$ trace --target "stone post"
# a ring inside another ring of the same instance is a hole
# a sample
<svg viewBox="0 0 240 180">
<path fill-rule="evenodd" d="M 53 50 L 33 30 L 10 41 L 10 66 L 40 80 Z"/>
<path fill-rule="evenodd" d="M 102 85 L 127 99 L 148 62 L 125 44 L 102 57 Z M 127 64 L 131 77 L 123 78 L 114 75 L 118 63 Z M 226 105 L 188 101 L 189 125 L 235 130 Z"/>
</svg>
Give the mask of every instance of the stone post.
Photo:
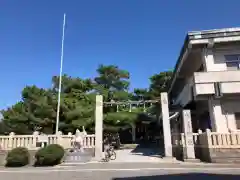
<svg viewBox="0 0 240 180">
<path fill-rule="evenodd" d="M 171 159 L 173 155 L 172 152 L 172 148 L 171 131 L 169 115 L 168 97 L 168 94 L 165 92 L 163 93 L 161 93 L 161 102 L 162 118 L 164 140 L 164 143 L 165 157 L 170 157 Z"/>
<path fill-rule="evenodd" d="M 211 158 L 212 152 L 212 144 L 211 131 L 210 129 L 206 129 L 206 132 L 202 133 L 200 137 L 202 138 L 200 138 L 201 152 L 201 159 L 207 162 L 212 162 L 212 156 Z"/>
<path fill-rule="evenodd" d="M 67 143 L 67 149 L 68 149 L 72 148 L 72 144 L 73 134 L 71 132 L 68 132 L 67 136 L 68 134 Z"/>
<path fill-rule="evenodd" d="M 34 131 L 33 133 L 33 137 L 32 148 L 35 148 L 33 149 L 37 148 L 37 138 L 39 134 L 39 132 L 38 131 Z"/>
<path fill-rule="evenodd" d="M 101 95 L 97 95 L 96 97 L 96 101 L 95 118 L 95 159 L 97 160 L 101 160 L 103 155 L 103 146 L 102 148 L 103 140 L 103 96 Z"/>
<path fill-rule="evenodd" d="M 184 160 L 189 161 L 196 160 L 195 153 L 193 138 L 192 124 L 191 117 L 191 111 L 189 110 L 183 110 L 182 112 L 183 126 L 183 130 L 184 134 L 185 142 L 183 149 L 184 155 Z"/>
<path fill-rule="evenodd" d="M 15 134 L 16 133 L 12 132 L 9 134 L 9 142 L 8 147 L 10 150 L 16 146 L 17 145 L 13 144 L 14 143 L 13 138 Z"/>
<path fill-rule="evenodd" d="M 67 134 L 70 138 L 71 137 L 73 136 L 71 132 L 67 132 L 69 133 Z"/>
<path fill-rule="evenodd" d="M 198 129 L 198 134 L 202 134 L 202 130 L 200 129 Z"/>
<path fill-rule="evenodd" d="M 210 129 L 206 129 L 206 140 L 204 145 L 203 143 L 204 147 L 206 147 L 208 149 L 212 148 L 212 144 L 211 135 L 211 130 Z"/>
</svg>

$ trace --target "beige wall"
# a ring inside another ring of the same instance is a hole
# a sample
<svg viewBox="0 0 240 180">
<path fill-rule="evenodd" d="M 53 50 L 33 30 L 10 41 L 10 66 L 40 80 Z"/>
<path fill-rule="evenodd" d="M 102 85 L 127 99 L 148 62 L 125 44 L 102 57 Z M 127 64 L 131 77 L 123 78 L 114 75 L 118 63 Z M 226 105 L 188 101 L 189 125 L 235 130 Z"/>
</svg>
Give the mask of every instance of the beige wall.
<svg viewBox="0 0 240 180">
<path fill-rule="evenodd" d="M 227 122 L 228 120 L 228 126 L 230 130 L 237 130 L 235 117 L 233 113 L 240 112 L 240 100 L 238 99 L 234 99 L 236 100 L 228 100 L 222 101 L 223 106 L 222 107 L 224 114 L 226 114 Z"/>
<path fill-rule="evenodd" d="M 236 72 L 232 71 L 226 72 L 228 70 L 225 61 L 224 55 L 233 54 L 240 54 L 240 47 L 233 46 L 231 47 L 225 47 L 225 49 L 204 49 L 202 54 L 203 58 L 204 65 L 207 72 L 216 71 L 226 71 L 218 74 L 211 74 L 205 73 L 209 75 L 208 80 L 212 78 L 218 78 L 219 81 L 236 81 L 240 80 L 240 76 L 239 75 L 240 71 Z M 211 99 L 208 100 L 210 115 L 212 123 L 213 130 L 217 132 L 227 132 L 230 130 L 236 130 L 236 123 L 234 113 L 236 112 L 240 112 L 240 101 L 236 100 L 217 100 Z M 222 83 L 221 88 L 223 93 L 232 93 L 240 91 L 240 86 L 239 82 L 230 82 L 228 83 Z"/>
<path fill-rule="evenodd" d="M 233 54 L 240 54 L 240 46 L 226 46 L 223 48 L 214 49 L 204 48 L 201 54 L 202 55 L 198 54 L 201 58 L 204 66 L 205 72 L 196 72 L 190 76 L 184 76 L 188 80 L 185 85 L 184 89 L 179 94 L 177 99 L 178 103 L 184 105 L 191 101 L 190 92 L 190 87 L 193 86 L 197 102 L 200 99 L 204 99 L 207 100 L 213 130 L 217 132 L 229 132 L 229 130 L 237 130 L 234 112 L 240 112 L 240 71 L 232 70 L 228 70 L 225 61 L 224 55 Z M 220 99 L 215 99 L 214 95 L 215 93 L 214 82 L 220 82 L 221 90 L 224 96 Z M 225 100 L 230 94 L 236 96 L 235 100 Z M 208 100 L 207 99 L 209 97 L 214 97 Z M 192 79 L 193 83 L 190 83 Z M 194 55 L 191 56 L 193 59 Z"/>
<path fill-rule="evenodd" d="M 191 74 L 187 73 L 182 73 L 182 76 L 185 77 L 185 85 L 184 87 L 176 99 L 176 103 L 183 105 L 187 104 L 188 102 L 192 100 L 191 95 L 191 87 L 193 86 L 195 96 L 202 95 L 213 95 L 215 92 L 214 86 L 214 82 L 221 82 L 220 86 L 223 94 L 236 93 L 240 93 L 240 71 L 230 70 L 227 71 L 227 68 L 224 55 L 231 54 L 240 54 L 240 46 L 227 46 L 229 47 L 215 49 L 203 48 L 201 53 L 196 52 L 196 54 L 192 54 L 188 58 L 185 63 L 185 67 L 182 68 L 182 71 L 186 71 L 191 72 L 190 67 L 186 63 L 190 64 L 187 60 L 191 60 L 194 62 L 196 61 L 195 65 L 191 69 L 197 69 L 196 67 L 200 66 L 200 63 L 203 62 L 205 72 L 196 72 Z M 193 84 L 194 81 L 194 86 Z"/>
<path fill-rule="evenodd" d="M 204 66 L 207 72 L 208 71 L 226 71 L 227 69 L 226 62 L 225 64 L 225 59 L 224 55 L 233 54 L 240 54 L 240 47 L 238 46 L 230 46 L 224 49 L 203 49 L 202 58 L 203 58 Z"/>
<path fill-rule="evenodd" d="M 214 87 L 213 82 L 221 82 L 221 88 L 222 92 L 227 94 L 232 93 L 240 93 L 240 71 L 228 71 L 225 61 L 224 55 L 233 54 L 240 54 L 240 47 L 228 46 L 230 47 L 225 47 L 221 49 L 203 49 L 202 54 L 202 58 L 204 65 L 205 71 L 208 71 L 204 73 L 194 73 L 194 83 L 200 83 L 195 85 L 195 93 L 200 95 L 201 94 L 214 94 Z M 240 100 L 220 100 L 212 98 L 208 100 L 208 103 L 210 115 L 213 131 L 220 132 L 229 132 L 229 130 L 237 130 L 235 117 L 234 114 L 236 112 L 240 112 Z M 240 96 L 236 94 L 236 98 Z M 235 80 L 237 82 L 231 82 Z"/>
<path fill-rule="evenodd" d="M 234 131 L 238 130 L 236 126 L 236 122 L 234 113 L 239 112 L 240 112 L 240 101 L 238 100 L 225 100 L 209 99 L 208 102 L 210 115 L 213 131 L 220 132 L 229 132 L 229 130 Z"/>
<path fill-rule="evenodd" d="M 208 100 L 209 112 L 211 120 L 212 130 L 215 132 L 228 132 L 227 120 L 225 115 L 222 110 L 222 105 L 220 100 L 210 99 Z"/>
<path fill-rule="evenodd" d="M 224 55 L 233 54 L 240 54 L 240 46 L 234 46 L 230 47 L 229 45 L 229 47 L 215 49 L 204 48 L 202 51 L 202 61 L 203 61 L 206 72 L 195 72 L 193 76 L 194 76 L 194 84 L 195 82 L 194 91 L 196 96 L 198 95 L 202 95 L 213 94 L 215 93 L 214 86 L 214 82 L 220 82 L 221 90 L 223 94 L 225 94 L 240 93 L 240 71 L 232 70 L 228 70 L 226 64 Z"/>
</svg>

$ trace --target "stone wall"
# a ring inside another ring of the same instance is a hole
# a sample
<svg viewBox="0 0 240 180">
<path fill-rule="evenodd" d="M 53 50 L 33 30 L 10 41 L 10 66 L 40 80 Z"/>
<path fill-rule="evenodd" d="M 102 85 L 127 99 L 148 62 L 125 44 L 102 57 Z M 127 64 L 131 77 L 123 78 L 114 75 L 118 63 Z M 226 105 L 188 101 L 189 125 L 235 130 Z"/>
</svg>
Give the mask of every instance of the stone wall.
<svg viewBox="0 0 240 180">
<path fill-rule="evenodd" d="M 4 150 L 6 151 L 1 151 L 0 154 L 0 166 L 4 166 L 6 162 L 7 153 L 10 151 Z M 37 151 L 38 150 L 29 150 L 30 158 L 30 164 L 28 165 L 34 165 L 35 161 L 35 155 Z M 83 152 L 87 153 L 93 157 L 94 157 L 95 151 L 95 149 L 93 148 L 87 148 L 83 150 L 85 151 Z M 66 155 L 68 155 L 67 151 L 65 154 Z M 66 157 L 62 158 L 65 159 L 65 158 Z M 70 150 L 65 150 L 68 151 Z"/>
<path fill-rule="evenodd" d="M 199 159 L 204 162 L 215 163 L 240 163 L 240 148 L 203 148 L 197 147 L 199 148 L 196 148 L 198 156 L 197 155 L 196 159 Z M 173 151 L 174 152 L 173 156 L 177 159 L 183 161 L 187 160 L 186 147 L 180 146 L 176 147 L 175 147 Z"/>
<path fill-rule="evenodd" d="M 209 161 L 213 163 L 240 163 L 240 148 L 212 148 L 208 150 L 209 152 Z"/>
<path fill-rule="evenodd" d="M 204 162 L 215 163 L 236 163 L 240 164 L 240 148 L 207 148 L 195 147 L 196 160 L 197 159 L 198 159 Z M 180 146 L 175 146 L 173 149 L 173 156 L 177 159 L 183 161 L 187 160 L 187 154 L 186 147 L 182 146 L 178 145 Z"/>
<path fill-rule="evenodd" d="M 204 162 L 215 163 L 240 163 L 240 148 L 202 148 L 198 147 L 197 149 L 198 155 L 197 159 L 199 159 Z M 183 147 L 182 149 L 182 159 L 184 160 L 186 157 L 186 149 L 185 151 Z M 181 153 L 178 153 L 179 156 Z"/>
</svg>

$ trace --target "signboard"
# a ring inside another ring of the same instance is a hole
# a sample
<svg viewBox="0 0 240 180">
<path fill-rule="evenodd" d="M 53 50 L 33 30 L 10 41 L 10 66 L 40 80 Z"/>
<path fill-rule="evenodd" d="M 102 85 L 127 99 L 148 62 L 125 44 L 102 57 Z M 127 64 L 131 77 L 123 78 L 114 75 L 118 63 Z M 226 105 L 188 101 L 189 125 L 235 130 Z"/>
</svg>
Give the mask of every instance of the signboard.
<svg viewBox="0 0 240 180">
<path fill-rule="evenodd" d="M 48 142 L 48 136 L 43 134 L 41 135 L 39 135 L 38 138 L 38 142 Z"/>
<path fill-rule="evenodd" d="M 47 146 L 48 142 L 48 136 L 44 134 L 42 134 L 38 136 L 38 141 L 37 139 L 36 146 L 39 147 L 43 147 Z"/>
</svg>

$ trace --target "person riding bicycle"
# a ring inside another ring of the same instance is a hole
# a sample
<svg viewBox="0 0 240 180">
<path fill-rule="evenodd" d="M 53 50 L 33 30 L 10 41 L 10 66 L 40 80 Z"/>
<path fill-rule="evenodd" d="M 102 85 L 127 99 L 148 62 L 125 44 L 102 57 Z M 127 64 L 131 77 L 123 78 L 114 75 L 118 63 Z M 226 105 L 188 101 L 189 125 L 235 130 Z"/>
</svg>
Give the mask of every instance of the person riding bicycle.
<svg viewBox="0 0 240 180">
<path fill-rule="evenodd" d="M 111 137 L 108 135 L 104 137 L 103 144 L 103 149 L 105 156 L 103 159 L 106 163 L 107 162 L 110 160 L 115 160 L 116 158 L 116 152 L 115 154 L 114 149 L 112 145 Z"/>
<path fill-rule="evenodd" d="M 77 128 L 76 133 L 74 139 L 73 138 L 72 143 L 74 150 L 78 151 L 83 152 L 83 145 L 84 135 L 86 134 L 81 133 Z"/>
<path fill-rule="evenodd" d="M 111 145 L 110 140 L 108 136 L 107 135 L 104 139 L 103 143 L 104 149 L 103 147 L 104 151 L 104 152 L 109 153 L 110 145 Z"/>
</svg>

